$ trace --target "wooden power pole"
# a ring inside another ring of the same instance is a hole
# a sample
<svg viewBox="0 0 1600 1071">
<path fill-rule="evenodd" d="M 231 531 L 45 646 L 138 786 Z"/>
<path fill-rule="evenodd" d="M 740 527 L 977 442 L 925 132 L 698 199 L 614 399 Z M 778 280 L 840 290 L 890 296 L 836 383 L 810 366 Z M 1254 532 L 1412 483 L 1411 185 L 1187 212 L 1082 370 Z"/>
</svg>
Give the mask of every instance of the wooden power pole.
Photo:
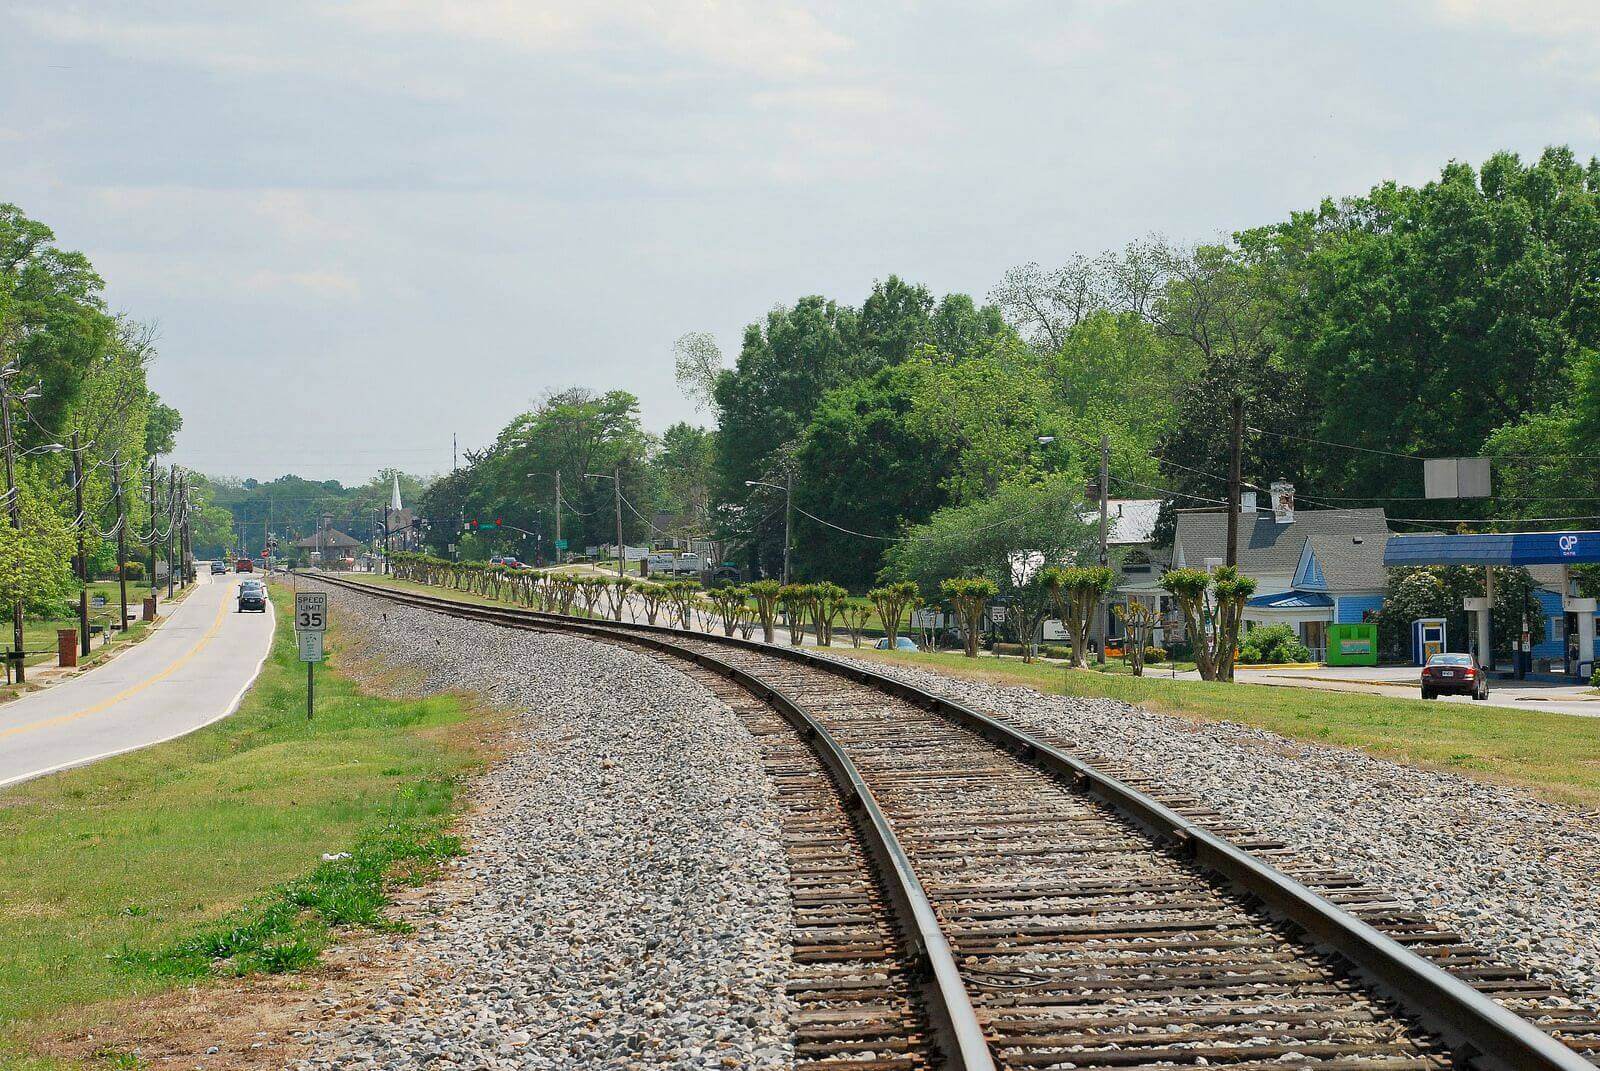
<svg viewBox="0 0 1600 1071">
<path fill-rule="evenodd" d="M 1241 504 L 1241 483 L 1243 424 L 1243 397 L 1236 394 L 1231 405 L 1230 438 L 1230 459 L 1228 479 L 1228 491 L 1225 562 L 1229 566 L 1237 566 L 1238 530 Z"/>
</svg>

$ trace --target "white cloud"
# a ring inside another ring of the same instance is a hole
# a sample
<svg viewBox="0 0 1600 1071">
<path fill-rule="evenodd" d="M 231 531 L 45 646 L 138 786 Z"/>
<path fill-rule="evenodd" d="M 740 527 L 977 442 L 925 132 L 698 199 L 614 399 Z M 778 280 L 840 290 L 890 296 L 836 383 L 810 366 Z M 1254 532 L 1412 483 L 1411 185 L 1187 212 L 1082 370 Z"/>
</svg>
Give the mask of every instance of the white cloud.
<svg viewBox="0 0 1600 1071">
<path fill-rule="evenodd" d="M 580 4 L 564 0 L 456 0 L 450 4 L 431 0 L 357 0 L 337 10 L 367 31 L 448 36 L 496 44 L 533 54 L 567 54 L 620 48 L 659 50 L 669 55 L 698 59 L 728 70 L 797 75 L 817 71 L 832 57 L 850 47 L 851 42 L 803 6 L 790 3 L 747 3 L 718 0 L 589 0 Z"/>
<path fill-rule="evenodd" d="M 1543 43 L 1545 47 L 1533 55 L 1531 65 L 1537 73 L 1592 82 L 1600 79 L 1594 60 L 1596 50 L 1600 48 L 1600 5 L 1591 0 L 1433 0 L 1435 12 L 1447 24 L 1471 30 L 1490 30 Z"/>
<path fill-rule="evenodd" d="M 310 296 L 328 299 L 346 299 L 359 296 L 361 289 L 359 281 L 349 274 L 333 269 L 317 269 L 306 271 L 278 271 L 263 269 L 249 274 L 242 282 L 242 289 L 248 292 L 271 292 L 296 291 Z"/>
<path fill-rule="evenodd" d="M 1447 21 L 1474 27 L 1488 26 L 1516 33 L 1542 37 L 1565 38 L 1575 35 L 1600 38 L 1600 6 L 1590 0 L 1460 0 L 1433 0 L 1435 10 Z"/>
</svg>

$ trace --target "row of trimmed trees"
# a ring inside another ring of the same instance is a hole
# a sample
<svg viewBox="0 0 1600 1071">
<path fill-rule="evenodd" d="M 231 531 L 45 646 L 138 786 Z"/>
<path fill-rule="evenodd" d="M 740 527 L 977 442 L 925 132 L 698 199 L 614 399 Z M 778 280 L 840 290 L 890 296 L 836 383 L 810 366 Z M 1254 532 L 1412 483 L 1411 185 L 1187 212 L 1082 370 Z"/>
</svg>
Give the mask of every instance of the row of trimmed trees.
<svg viewBox="0 0 1600 1071">
<path fill-rule="evenodd" d="M 510 601 L 549 612 L 621 619 L 625 612 L 634 620 L 750 637 L 759 626 L 764 642 L 774 643 L 781 614 L 792 645 L 802 645 L 808 631 L 825 647 L 842 627 L 857 648 L 875 619 L 892 649 L 923 598 L 914 581 L 885 584 L 857 599 L 835 583 L 784 584 L 768 579 L 703 591 L 695 581 L 653 581 L 625 576 L 591 575 L 447 560 L 415 552 L 391 555 L 394 572 L 400 578 Z M 951 578 L 940 583 L 941 593 L 959 623 L 967 657 L 976 657 L 984 619 L 999 605 L 1007 622 L 1021 639 L 1025 661 L 1036 657 L 1036 637 L 1044 620 L 1052 614 L 1064 623 L 1071 641 L 1071 666 L 1086 667 L 1093 616 L 1115 584 L 1116 572 L 1104 566 L 1052 566 L 1035 568 L 997 604 L 999 586 L 983 577 Z M 1160 585 L 1177 601 L 1202 679 L 1230 681 L 1244 606 L 1256 584 L 1230 566 L 1214 570 L 1178 569 L 1166 571 Z M 1144 645 L 1159 616 L 1146 604 L 1133 602 L 1116 610 L 1127 626 L 1133 672 L 1142 673 Z"/>
</svg>

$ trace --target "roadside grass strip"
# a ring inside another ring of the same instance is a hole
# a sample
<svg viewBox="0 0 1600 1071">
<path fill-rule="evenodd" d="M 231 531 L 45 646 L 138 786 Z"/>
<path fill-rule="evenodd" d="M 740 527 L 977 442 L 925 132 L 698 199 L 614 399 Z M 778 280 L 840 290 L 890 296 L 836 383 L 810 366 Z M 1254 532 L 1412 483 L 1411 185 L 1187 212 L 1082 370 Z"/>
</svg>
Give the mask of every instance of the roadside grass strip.
<svg viewBox="0 0 1600 1071">
<path fill-rule="evenodd" d="M 156 951 L 123 948 L 112 954 L 112 960 L 123 967 L 184 981 L 219 974 L 281 973 L 311 967 L 330 940 L 333 927 L 357 927 L 388 932 L 405 932 L 410 927 L 383 917 L 388 887 L 393 883 L 420 884 L 437 874 L 442 860 L 461 854 L 462 842 L 440 828 L 453 796 L 453 785 L 444 781 L 425 781 L 404 791 L 382 828 L 364 833 L 352 850 L 323 861 L 308 876 L 277 887 L 258 902 L 197 935 Z"/>
<path fill-rule="evenodd" d="M 318 665 L 316 717 L 306 721 L 304 665 L 296 657 L 289 592 L 276 588 L 278 630 L 262 672 L 235 715 L 174 741 L 0 790 L 0 1068 L 41 1066 L 26 1056 L 28 1039 L 45 1030 L 70 1027 L 77 1007 L 146 994 L 212 976 L 297 970 L 312 964 L 340 927 L 395 928 L 382 914 L 393 883 L 422 881 L 462 846 L 449 832 L 461 778 L 488 759 L 498 722 L 460 695 L 389 699 L 368 694 L 340 670 L 338 621 L 329 635 L 330 664 Z"/>
</svg>

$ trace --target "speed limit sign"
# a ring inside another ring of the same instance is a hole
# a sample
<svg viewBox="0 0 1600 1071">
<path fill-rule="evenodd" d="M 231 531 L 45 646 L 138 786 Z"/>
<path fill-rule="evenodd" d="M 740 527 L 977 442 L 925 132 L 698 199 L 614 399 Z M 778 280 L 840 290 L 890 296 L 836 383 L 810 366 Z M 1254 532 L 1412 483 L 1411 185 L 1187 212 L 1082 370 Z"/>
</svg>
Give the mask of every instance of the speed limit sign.
<svg viewBox="0 0 1600 1071">
<path fill-rule="evenodd" d="M 327 627 L 327 594 L 318 592 L 301 592 L 295 594 L 295 629 L 301 632 L 324 632 Z"/>
</svg>

